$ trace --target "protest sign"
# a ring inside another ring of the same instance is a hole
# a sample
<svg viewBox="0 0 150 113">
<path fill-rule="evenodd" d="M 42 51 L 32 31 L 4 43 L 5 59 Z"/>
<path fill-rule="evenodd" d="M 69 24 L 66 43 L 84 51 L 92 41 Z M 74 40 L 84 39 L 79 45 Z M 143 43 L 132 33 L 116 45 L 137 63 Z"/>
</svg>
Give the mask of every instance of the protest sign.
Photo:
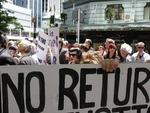
<svg viewBox="0 0 150 113">
<path fill-rule="evenodd" d="M 105 72 L 99 65 L 83 64 L 69 65 L 52 65 L 48 66 L 44 65 L 36 66 L 16 66 L 0 67 L 0 72 L 1 74 L 0 79 L 1 109 L 1 113 L 150 113 L 150 69 L 150 65 L 147 63 L 127 63 L 125 64 L 121 64 L 114 72 L 110 73 Z"/>
<path fill-rule="evenodd" d="M 49 28 L 48 31 L 48 35 L 50 38 L 49 39 L 49 43 L 51 55 L 51 64 L 59 64 L 59 28 L 57 27 L 53 28 Z"/>
<path fill-rule="evenodd" d="M 48 49 L 49 38 L 48 35 L 47 35 L 41 31 L 39 31 L 38 41 L 37 48 L 37 56 L 41 64 L 42 62 L 43 64 L 43 60 L 46 60 L 46 56 Z"/>
</svg>

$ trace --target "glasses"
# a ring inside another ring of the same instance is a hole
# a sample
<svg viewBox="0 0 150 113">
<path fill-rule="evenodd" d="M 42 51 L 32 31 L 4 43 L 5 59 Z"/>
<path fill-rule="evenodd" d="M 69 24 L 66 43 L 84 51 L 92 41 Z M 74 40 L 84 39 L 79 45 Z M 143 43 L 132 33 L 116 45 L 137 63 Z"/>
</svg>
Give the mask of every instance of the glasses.
<svg viewBox="0 0 150 113">
<path fill-rule="evenodd" d="M 144 49 L 144 47 L 138 47 L 138 49 Z"/>
<path fill-rule="evenodd" d="M 110 45 L 109 49 L 115 49 L 115 47 L 111 46 Z"/>
<path fill-rule="evenodd" d="M 77 55 L 78 54 L 69 54 L 70 58 L 72 56 L 73 57 Z"/>
</svg>

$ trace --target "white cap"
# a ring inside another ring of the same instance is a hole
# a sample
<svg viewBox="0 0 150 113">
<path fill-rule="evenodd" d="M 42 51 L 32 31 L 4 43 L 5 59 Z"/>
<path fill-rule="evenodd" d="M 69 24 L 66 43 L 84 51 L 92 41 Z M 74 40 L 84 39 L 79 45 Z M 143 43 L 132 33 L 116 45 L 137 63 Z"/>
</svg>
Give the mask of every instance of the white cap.
<svg viewBox="0 0 150 113">
<path fill-rule="evenodd" d="M 129 44 L 125 43 L 123 45 L 122 43 L 120 50 L 123 50 L 130 54 L 132 53 L 132 48 Z"/>
</svg>

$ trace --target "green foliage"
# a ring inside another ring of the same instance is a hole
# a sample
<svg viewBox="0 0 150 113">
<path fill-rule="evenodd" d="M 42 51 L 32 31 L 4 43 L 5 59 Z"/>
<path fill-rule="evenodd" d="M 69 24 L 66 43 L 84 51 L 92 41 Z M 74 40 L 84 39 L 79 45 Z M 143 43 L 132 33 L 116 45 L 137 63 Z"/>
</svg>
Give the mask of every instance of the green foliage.
<svg viewBox="0 0 150 113">
<path fill-rule="evenodd" d="M 14 19 L 13 22 L 14 26 L 15 26 L 14 30 L 20 30 L 18 29 L 24 30 L 23 26 L 16 20 L 18 19 Z"/>
<path fill-rule="evenodd" d="M 105 11 L 105 15 L 106 19 L 111 20 L 113 19 L 113 11 L 112 7 L 107 7 Z"/>
<path fill-rule="evenodd" d="M 13 24 L 15 27 L 15 29 L 22 29 L 23 31 L 23 26 L 17 21 L 16 17 L 12 16 L 9 16 L 9 13 L 14 13 L 8 10 L 4 10 L 2 4 L 4 1 L 7 1 L 5 0 L 0 0 L 0 30 L 4 32 L 9 32 L 9 24 Z"/>
</svg>

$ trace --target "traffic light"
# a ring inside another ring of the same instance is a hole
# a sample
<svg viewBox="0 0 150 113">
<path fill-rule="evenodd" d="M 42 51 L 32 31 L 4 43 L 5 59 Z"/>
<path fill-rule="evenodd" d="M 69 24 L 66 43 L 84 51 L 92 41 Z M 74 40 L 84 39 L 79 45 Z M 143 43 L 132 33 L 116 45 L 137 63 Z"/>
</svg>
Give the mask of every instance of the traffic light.
<svg viewBox="0 0 150 113">
<path fill-rule="evenodd" d="M 35 20 L 32 16 L 31 21 L 33 24 L 35 21 Z"/>
</svg>

